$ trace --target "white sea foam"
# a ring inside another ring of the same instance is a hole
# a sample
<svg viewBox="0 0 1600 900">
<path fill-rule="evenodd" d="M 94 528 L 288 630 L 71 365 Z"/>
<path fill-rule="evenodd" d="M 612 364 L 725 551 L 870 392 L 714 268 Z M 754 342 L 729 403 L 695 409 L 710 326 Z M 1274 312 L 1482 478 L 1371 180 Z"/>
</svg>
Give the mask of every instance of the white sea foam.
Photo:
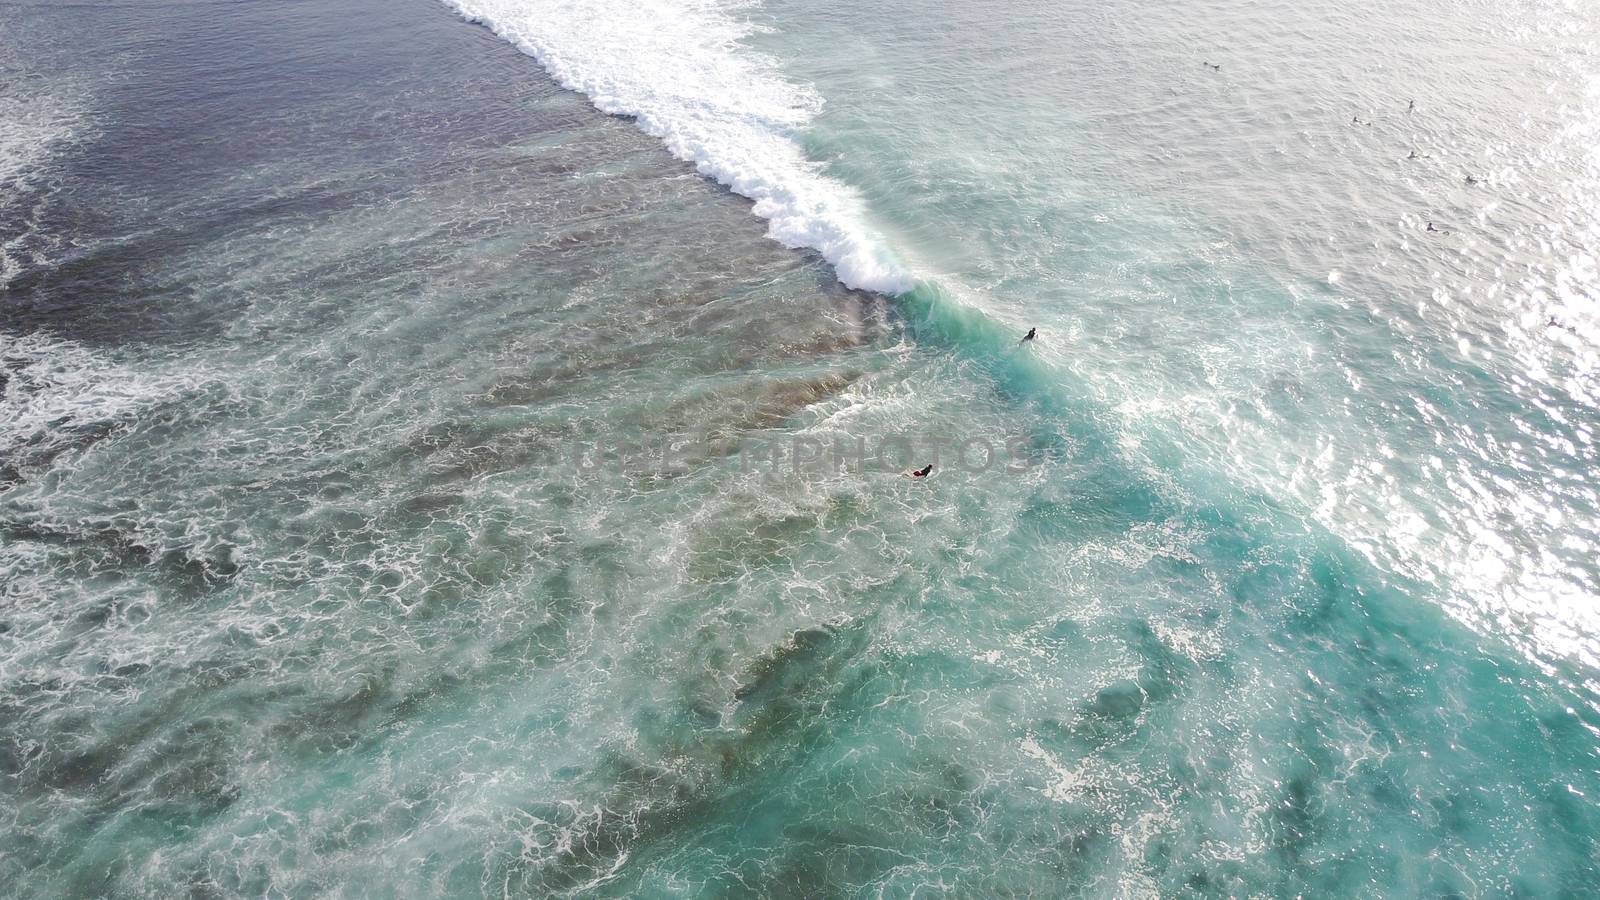
<svg viewBox="0 0 1600 900">
<path fill-rule="evenodd" d="M 12 184 L 18 181 L 47 154 L 52 144 L 61 139 L 70 131 L 66 118 L 47 101 L 51 98 L 43 96 L 22 96 L 0 95 L 0 186 Z"/>
<path fill-rule="evenodd" d="M 0 333 L 0 415 L 0 457 L 23 465 L 31 458 L 49 459 L 81 439 L 82 433 L 132 422 L 143 410 L 193 386 L 202 376 L 139 371 L 112 361 L 79 343 L 56 339 L 38 332 L 19 336 Z"/>
<path fill-rule="evenodd" d="M 913 280 L 893 259 L 884 242 L 866 223 L 862 202 L 851 188 L 820 173 L 817 163 L 807 158 L 793 137 L 819 113 L 822 101 L 813 90 L 783 78 L 774 61 L 742 43 L 756 28 L 734 14 L 755 4 L 738 0 L 444 0 L 470 19 L 481 23 L 537 59 L 561 85 L 585 95 L 602 112 L 634 118 L 639 128 L 660 139 L 674 155 L 695 165 L 700 172 L 755 202 L 754 213 L 769 221 L 768 236 L 792 248 L 813 247 L 829 261 L 846 286 L 892 294 L 910 290 Z"/>
<path fill-rule="evenodd" d="M 37 222 L 42 208 L 54 191 L 44 176 L 47 161 L 58 147 L 74 139 L 82 127 L 82 109 L 61 92 L 35 90 L 31 91 L 0 91 L 0 209 L 6 217 L 0 220 L 0 288 L 4 288 L 27 265 L 42 265 L 61 242 L 59 237 L 42 233 Z"/>
</svg>

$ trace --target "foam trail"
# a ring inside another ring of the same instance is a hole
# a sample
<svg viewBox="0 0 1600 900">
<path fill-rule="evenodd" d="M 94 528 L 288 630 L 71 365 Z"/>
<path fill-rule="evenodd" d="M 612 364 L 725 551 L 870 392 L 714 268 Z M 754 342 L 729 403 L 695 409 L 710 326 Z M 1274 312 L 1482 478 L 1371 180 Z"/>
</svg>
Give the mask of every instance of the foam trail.
<svg viewBox="0 0 1600 900">
<path fill-rule="evenodd" d="M 815 248 L 834 266 L 841 282 L 853 288 L 898 295 L 912 289 L 914 281 L 892 258 L 883 241 L 866 225 L 861 201 L 849 187 L 821 174 L 791 137 L 818 114 L 822 102 L 814 91 L 783 79 L 771 60 L 739 44 L 755 29 L 729 13 L 754 4 L 711 0 L 557 0 L 444 0 L 469 19 L 483 24 L 533 57 L 563 86 L 586 95 L 601 112 L 633 117 L 642 130 L 662 140 L 671 153 L 754 203 L 754 213 L 769 221 L 768 236 L 791 248 Z"/>
<path fill-rule="evenodd" d="M 51 105 L 52 98 L 46 95 L 0 95 L 0 188 L 10 188 L 19 183 L 30 169 L 38 165 L 53 145 L 65 139 L 70 133 L 71 124 L 65 112 Z"/>
<path fill-rule="evenodd" d="M 0 289 L 6 288 L 25 266 L 46 264 L 49 253 L 60 244 L 60 238 L 42 233 L 37 219 L 53 190 L 42 172 L 54 150 L 74 139 L 82 126 L 82 112 L 68 99 L 43 91 L 23 92 L 9 85 L 0 84 Z"/>
</svg>

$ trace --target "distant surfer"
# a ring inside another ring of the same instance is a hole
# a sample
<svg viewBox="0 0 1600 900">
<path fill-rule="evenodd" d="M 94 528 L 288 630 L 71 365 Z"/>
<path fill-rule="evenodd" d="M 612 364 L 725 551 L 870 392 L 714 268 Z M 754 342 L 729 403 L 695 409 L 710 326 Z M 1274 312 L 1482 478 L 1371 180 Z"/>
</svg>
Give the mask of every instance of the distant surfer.
<svg viewBox="0 0 1600 900">
<path fill-rule="evenodd" d="M 1208 61 L 1203 61 L 1203 65 L 1211 68 L 1216 71 L 1220 72 L 1221 64 L 1213 64 Z"/>
<path fill-rule="evenodd" d="M 1475 185 L 1479 183 L 1479 180 L 1472 174 L 1468 173 L 1465 177 L 1466 184 L 1471 185 Z"/>
<path fill-rule="evenodd" d="M 1370 121 L 1364 122 L 1360 119 L 1358 114 L 1352 117 L 1351 125 L 1369 125 L 1373 124 Z"/>
<path fill-rule="evenodd" d="M 1029 331 L 1019 340 L 1019 345 L 1033 341 L 1037 335 L 1036 328 L 1030 327 Z"/>
<path fill-rule="evenodd" d="M 1414 111 L 1415 107 L 1415 102 L 1413 98 L 1408 101 L 1408 105 L 1407 112 L 1409 113 Z"/>
<path fill-rule="evenodd" d="M 922 468 L 909 473 L 910 477 L 917 478 L 923 478 L 929 475 L 934 467 L 932 463 L 929 463 Z"/>
<path fill-rule="evenodd" d="M 1430 233 L 1443 234 L 1450 234 L 1448 230 L 1435 227 L 1434 223 L 1429 221 L 1426 226 L 1426 231 Z"/>
</svg>

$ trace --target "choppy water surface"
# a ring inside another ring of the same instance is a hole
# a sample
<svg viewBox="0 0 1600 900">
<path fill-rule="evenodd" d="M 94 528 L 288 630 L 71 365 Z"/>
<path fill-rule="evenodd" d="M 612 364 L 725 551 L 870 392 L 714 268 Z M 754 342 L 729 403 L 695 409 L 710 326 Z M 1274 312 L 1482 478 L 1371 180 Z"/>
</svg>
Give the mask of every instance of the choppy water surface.
<svg viewBox="0 0 1600 900">
<path fill-rule="evenodd" d="M 492 0 L 239 4 L 194 1 L 0 8 L 0 884 L 12 896 L 336 895 L 1589 896 L 1600 884 L 1596 415 L 1600 21 L 1587 3 L 1096 4 L 746 3 Z M 943 447 L 933 478 L 916 482 L 874 465 L 890 436 L 913 442 L 905 468 Z M 953 453 L 969 437 L 1002 454 L 989 468 Z"/>
</svg>

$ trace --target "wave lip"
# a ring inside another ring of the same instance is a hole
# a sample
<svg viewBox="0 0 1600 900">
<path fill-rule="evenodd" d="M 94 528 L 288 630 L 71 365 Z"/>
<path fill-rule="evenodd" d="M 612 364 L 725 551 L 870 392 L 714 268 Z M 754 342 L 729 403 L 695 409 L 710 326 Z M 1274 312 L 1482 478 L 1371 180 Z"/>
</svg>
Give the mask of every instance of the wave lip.
<svg viewBox="0 0 1600 900">
<path fill-rule="evenodd" d="M 732 11 L 756 5 L 744 0 L 554 0 L 443 0 L 471 21 L 481 23 L 537 60 L 560 85 L 583 94 L 603 113 L 632 117 L 640 129 L 660 139 L 672 154 L 695 165 L 699 172 L 754 202 L 754 213 L 768 221 L 768 236 L 791 248 L 814 248 L 835 267 L 839 280 L 848 287 L 890 294 L 909 292 L 915 282 L 892 258 L 884 242 L 866 225 L 862 203 L 851 188 L 822 174 L 791 136 L 821 112 L 822 100 L 813 90 L 784 79 L 773 61 L 741 44 L 757 27 L 733 18 Z"/>
</svg>

